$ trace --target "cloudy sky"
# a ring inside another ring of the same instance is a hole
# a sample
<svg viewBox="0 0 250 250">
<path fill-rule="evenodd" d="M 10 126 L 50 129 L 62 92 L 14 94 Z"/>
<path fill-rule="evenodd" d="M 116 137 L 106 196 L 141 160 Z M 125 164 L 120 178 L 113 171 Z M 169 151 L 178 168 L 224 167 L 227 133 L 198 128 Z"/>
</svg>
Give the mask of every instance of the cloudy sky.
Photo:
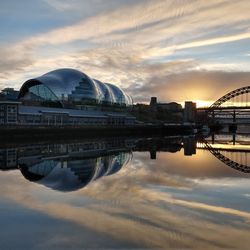
<svg viewBox="0 0 250 250">
<path fill-rule="evenodd" d="M 205 103 L 214 101 L 228 91 L 250 84 L 250 1 L 246 0 L 165 0 L 70 0 L 10 0 L 6 1 L 0 0 L 0 88 L 7 87 L 19 88 L 23 82 L 31 77 L 35 77 L 57 68 L 76 68 L 99 80 L 116 84 L 120 86 L 134 97 L 135 102 L 147 102 L 152 95 L 157 96 L 161 102 L 168 101 L 201 100 Z"/>
</svg>

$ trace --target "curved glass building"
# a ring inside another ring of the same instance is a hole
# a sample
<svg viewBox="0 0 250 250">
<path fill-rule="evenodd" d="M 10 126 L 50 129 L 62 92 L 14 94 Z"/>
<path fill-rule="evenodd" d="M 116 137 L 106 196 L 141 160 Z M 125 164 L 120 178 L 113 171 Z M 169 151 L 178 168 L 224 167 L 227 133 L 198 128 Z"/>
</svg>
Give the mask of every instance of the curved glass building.
<svg viewBox="0 0 250 250">
<path fill-rule="evenodd" d="M 77 70 L 71 69 L 58 69 L 47 73 L 39 77 L 33 79 L 27 80 L 22 86 L 19 95 L 19 99 L 35 101 L 46 102 L 57 102 L 63 107 L 65 107 L 65 103 L 86 104 L 114 105 L 121 106 L 129 106 L 133 104 L 132 98 L 117 86 L 107 83 L 103 83 L 97 80 L 91 78 L 85 74 Z"/>
</svg>

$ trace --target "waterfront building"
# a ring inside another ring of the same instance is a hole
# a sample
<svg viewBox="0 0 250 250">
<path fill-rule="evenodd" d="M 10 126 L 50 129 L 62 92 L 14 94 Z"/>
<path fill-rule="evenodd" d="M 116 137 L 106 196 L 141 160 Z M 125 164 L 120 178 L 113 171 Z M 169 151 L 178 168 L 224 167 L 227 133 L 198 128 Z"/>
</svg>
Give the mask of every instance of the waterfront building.
<svg viewBox="0 0 250 250">
<path fill-rule="evenodd" d="M 58 69 L 36 78 L 30 79 L 25 82 L 20 89 L 18 96 L 16 100 L 9 99 L 0 101 L 0 125 L 49 126 L 117 126 L 133 125 L 135 121 L 135 117 L 131 116 L 127 112 L 133 104 L 132 98 L 117 86 L 107 83 L 103 83 L 97 80 L 91 78 L 82 72 L 72 69 Z"/>
<path fill-rule="evenodd" d="M 131 97 L 118 87 L 109 83 L 103 83 L 97 80 L 91 78 L 85 74 L 77 70 L 71 69 L 58 69 L 45 74 L 39 77 L 26 81 L 20 89 L 19 98 L 25 102 L 38 103 L 48 105 L 52 105 L 63 108 L 71 107 L 86 108 L 86 106 L 109 106 L 124 107 L 131 106 L 133 102 Z"/>
</svg>

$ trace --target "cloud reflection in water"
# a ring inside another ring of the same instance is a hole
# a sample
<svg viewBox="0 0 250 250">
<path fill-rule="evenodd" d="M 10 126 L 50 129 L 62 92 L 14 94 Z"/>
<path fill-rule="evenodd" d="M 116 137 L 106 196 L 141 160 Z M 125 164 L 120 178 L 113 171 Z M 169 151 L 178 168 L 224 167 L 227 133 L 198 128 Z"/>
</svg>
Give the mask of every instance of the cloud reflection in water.
<svg viewBox="0 0 250 250">
<path fill-rule="evenodd" d="M 92 179 L 98 179 L 97 181 L 89 182 L 87 186 L 74 192 L 66 193 L 56 191 L 63 182 L 52 187 L 53 179 L 57 177 L 60 170 L 63 174 L 62 181 L 67 176 L 70 169 L 73 165 L 68 163 L 67 167 L 58 163 L 50 173 L 53 173 L 52 177 L 44 177 L 44 182 L 39 183 L 44 185 L 36 185 L 23 179 L 17 171 L 1 173 L 0 177 L 2 193 L 1 198 L 18 204 L 24 207 L 63 221 L 67 221 L 81 227 L 89 232 L 101 234 L 121 242 L 121 245 L 129 242 L 131 247 L 170 248 L 232 248 L 247 249 L 249 243 L 248 238 L 250 230 L 249 222 L 250 216 L 249 200 L 245 195 L 249 190 L 248 174 L 244 174 L 224 166 L 207 151 L 197 148 L 196 155 L 189 157 L 183 155 L 183 149 L 174 153 L 160 152 L 156 160 L 148 161 L 149 153 L 135 151 L 132 157 L 124 157 L 122 163 L 127 163 L 126 167 L 118 167 L 114 175 L 108 174 L 112 168 L 103 168 L 108 157 L 113 164 L 119 157 L 119 152 L 112 156 L 98 156 L 94 162 L 93 158 L 85 159 L 86 163 L 95 162 L 95 166 L 103 166 L 92 172 Z M 38 171 L 38 167 L 30 166 L 28 171 Z M 99 247 L 108 245 L 103 241 Z M 47 185 L 53 189 L 47 189 Z M 97 178 L 106 175 L 102 178 Z"/>
</svg>

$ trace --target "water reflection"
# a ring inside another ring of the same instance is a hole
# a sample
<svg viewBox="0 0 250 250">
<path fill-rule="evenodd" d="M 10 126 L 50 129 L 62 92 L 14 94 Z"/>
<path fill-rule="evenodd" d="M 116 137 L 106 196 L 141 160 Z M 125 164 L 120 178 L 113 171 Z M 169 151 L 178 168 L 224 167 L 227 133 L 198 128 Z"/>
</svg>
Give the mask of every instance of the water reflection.
<svg viewBox="0 0 250 250">
<path fill-rule="evenodd" d="M 19 169 L 24 177 L 31 182 L 36 182 L 56 190 L 65 191 L 73 191 L 81 188 L 85 186 L 90 182 L 95 180 L 101 177 L 111 175 L 117 172 L 130 161 L 131 157 L 132 157 L 130 141 L 128 140 L 116 140 L 98 141 L 91 141 L 77 142 L 65 144 L 54 144 L 36 145 L 4 149 L 0 150 L 1 158 L 0 166 L 2 170 Z"/>
<path fill-rule="evenodd" d="M 116 248 L 169 249 L 173 248 L 182 249 L 190 248 L 205 249 L 231 248 L 248 249 L 250 243 L 249 234 L 250 230 L 249 181 L 249 174 L 230 167 L 215 157 L 206 146 L 203 139 L 196 136 L 173 136 L 162 138 L 121 138 L 87 139 L 79 141 L 44 143 L 29 145 L 5 145 L 0 148 L 0 162 L 2 171 L 0 171 L 0 218 L 1 222 L 0 249 L 58 249 L 71 248 L 75 249 L 92 248 L 112 249 Z M 226 157 L 238 163 L 249 160 L 242 155 L 249 155 L 249 135 L 237 135 L 234 146 L 230 134 L 215 135 L 213 142 L 211 135 L 206 138 L 207 143 Z"/>
<path fill-rule="evenodd" d="M 29 181 L 38 183 L 55 190 L 64 191 L 74 191 L 84 187 L 93 181 L 105 176 L 109 176 L 117 173 L 131 161 L 132 157 L 132 152 L 149 152 L 152 160 L 156 159 L 158 153 L 163 152 L 175 153 L 183 149 L 184 156 L 189 156 L 196 155 L 196 150 L 207 150 L 214 156 L 224 164 L 238 171 L 245 173 L 250 173 L 250 167 L 248 166 L 250 155 L 249 135 L 245 135 L 237 137 L 233 135 L 233 142 L 229 140 L 231 135 L 226 134 L 214 135 L 214 134 L 205 138 L 201 136 L 173 136 L 162 138 L 122 138 L 94 139 L 65 143 L 49 144 L 21 145 L 14 147 L 5 147 L 0 149 L 0 170 L 12 170 L 19 169 L 23 176 Z"/>
</svg>

